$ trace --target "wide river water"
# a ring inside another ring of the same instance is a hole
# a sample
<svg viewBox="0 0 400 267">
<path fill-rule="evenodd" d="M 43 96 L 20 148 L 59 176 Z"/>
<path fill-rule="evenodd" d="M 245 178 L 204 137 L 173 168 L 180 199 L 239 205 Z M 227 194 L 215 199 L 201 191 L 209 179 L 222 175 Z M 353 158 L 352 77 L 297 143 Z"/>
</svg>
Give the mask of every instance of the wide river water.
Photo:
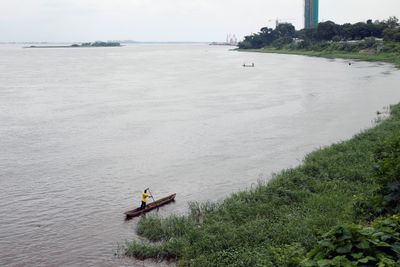
<svg viewBox="0 0 400 267">
<path fill-rule="evenodd" d="M 23 49 L 19 46 L 0 45 L 0 266 L 148 266 L 143 263 L 113 256 L 119 245 L 135 238 L 136 219 L 125 223 L 123 212 L 140 204 L 140 191 L 149 186 L 156 198 L 177 192 L 177 203 L 160 208 L 159 215 L 186 213 L 189 201 L 220 200 L 231 193 L 254 186 L 258 179 L 268 179 L 272 173 L 299 164 L 306 153 L 320 147 L 349 138 L 363 129 L 373 126 L 376 111 L 400 101 L 400 74 L 394 67 L 388 64 L 353 62 L 296 56 L 235 52 L 226 47 L 202 45 L 134 45 L 117 48 Z M 242 63 L 254 63 L 256 68 L 243 68 Z"/>
</svg>

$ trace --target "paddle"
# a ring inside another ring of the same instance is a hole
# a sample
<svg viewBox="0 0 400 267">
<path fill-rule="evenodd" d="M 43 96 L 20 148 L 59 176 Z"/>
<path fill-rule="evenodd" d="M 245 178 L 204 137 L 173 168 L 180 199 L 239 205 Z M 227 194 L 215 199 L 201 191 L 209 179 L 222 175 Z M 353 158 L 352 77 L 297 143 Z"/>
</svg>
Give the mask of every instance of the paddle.
<svg viewBox="0 0 400 267">
<path fill-rule="evenodd" d="M 146 189 L 149 191 L 150 197 L 154 200 L 152 201 L 156 202 L 154 198 L 152 193 L 151 192 L 149 188 Z M 158 205 L 156 204 L 157 210 L 158 212 L 159 208 Z"/>
</svg>

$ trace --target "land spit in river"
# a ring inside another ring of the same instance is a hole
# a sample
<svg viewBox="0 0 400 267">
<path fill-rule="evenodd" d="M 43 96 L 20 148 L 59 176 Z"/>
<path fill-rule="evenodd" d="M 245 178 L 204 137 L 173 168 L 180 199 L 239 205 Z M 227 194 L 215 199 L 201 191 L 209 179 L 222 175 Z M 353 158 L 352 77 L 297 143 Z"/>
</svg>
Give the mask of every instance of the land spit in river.
<svg viewBox="0 0 400 267">
<path fill-rule="evenodd" d="M 123 212 L 140 204 L 140 191 L 149 186 L 156 198 L 177 192 L 176 204 L 159 209 L 160 215 L 186 213 L 188 201 L 204 201 L 221 199 L 233 192 L 254 186 L 258 179 L 268 179 L 271 173 L 298 164 L 305 154 L 319 147 L 348 138 L 362 129 L 371 126 L 377 110 L 400 99 L 398 71 L 388 64 L 357 62 L 349 66 L 348 61 L 294 56 L 230 52 L 229 48 L 204 45 L 133 45 L 119 48 L 77 49 L 23 49 L 13 46 L 0 46 L 0 85 L 0 107 L 1 163 L 0 192 L 0 261 L 2 266 L 29 265 L 55 266 L 60 265 L 111 266 L 124 265 L 126 260 L 114 258 L 113 253 L 120 242 L 135 239 L 136 220 L 125 222 Z M 255 62 L 255 68 L 243 68 L 242 63 Z"/>
</svg>

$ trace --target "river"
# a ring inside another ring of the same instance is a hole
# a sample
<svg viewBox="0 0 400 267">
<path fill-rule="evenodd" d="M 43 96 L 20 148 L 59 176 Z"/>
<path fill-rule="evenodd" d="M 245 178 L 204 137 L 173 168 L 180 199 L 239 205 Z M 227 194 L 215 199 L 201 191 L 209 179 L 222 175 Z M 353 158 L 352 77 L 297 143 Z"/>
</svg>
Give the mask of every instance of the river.
<svg viewBox="0 0 400 267">
<path fill-rule="evenodd" d="M 176 203 L 160 208 L 159 215 L 184 214 L 190 201 L 219 201 L 231 193 L 254 186 L 258 180 L 268 180 L 273 172 L 298 165 L 306 153 L 320 147 L 349 138 L 363 129 L 373 126 L 377 111 L 400 101 L 400 76 L 398 70 L 389 64 L 356 62 L 349 66 L 348 61 L 284 55 L 235 52 L 223 47 L 200 44 L 139 44 L 116 48 L 23 49 L 18 45 L 0 45 L 0 266 L 144 266 L 146 264 L 114 256 L 117 248 L 127 240 L 135 239 L 136 219 L 125 223 L 123 212 L 140 204 L 140 191 L 149 186 L 156 198 L 177 192 Z M 242 63 L 255 64 L 255 68 L 243 68 Z"/>
</svg>

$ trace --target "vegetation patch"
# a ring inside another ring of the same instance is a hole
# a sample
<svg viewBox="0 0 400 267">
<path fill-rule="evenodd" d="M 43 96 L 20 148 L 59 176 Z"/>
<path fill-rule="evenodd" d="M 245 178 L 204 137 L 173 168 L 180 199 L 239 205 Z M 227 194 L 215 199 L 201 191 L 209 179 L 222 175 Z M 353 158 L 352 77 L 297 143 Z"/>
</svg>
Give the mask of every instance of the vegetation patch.
<svg viewBox="0 0 400 267">
<path fill-rule="evenodd" d="M 397 184 L 399 165 L 400 105 L 391 107 L 391 117 L 380 122 L 375 128 L 362 132 L 351 139 L 316 151 L 308 155 L 299 167 L 282 171 L 267 183 L 261 183 L 255 188 L 249 191 L 235 193 L 220 203 L 191 203 L 189 215 L 180 217 L 174 216 L 165 219 L 149 216 L 141 218 L 138 229 L 140 235 L 157 243 L 134 241 L 126 249 L 126 255 L 142 259 L 148 258 L 176 260 L 179 266 L 299 266 L 304 263 L 310 266 L 376 266 L 368 263 L 388 262 L 398 260 L 398 226 L 388 229 L 384 228 L 399 217 L 377 222 L 371 226 L 370 222 L 379 216 L 387 216 L 399 210 Z M 360 243 L 367 246 L 363 239 L 367 239 L 368 246 L 378 246 L 379 250 L 369 253 L 366 248 L 356 246 Z M 346 260 L 358 262 L 359 265 L 345 265 Z"/>
<path fill-rule="evenodd" d="M 313 29 L 304 29 L 296 31 L 294 26 L 289 23 L 281 23 L 277 25 L 275 29 L 265 27 L 261 28 L 260 32 L 245 37 L 243 41 L 239 43 L 239 50 L 244 51 L 253 51 L 271 53 L 280 53 L 335 58 L 353 59 L 371 61 L 382 61 L 392 63 L 400 67 L 400 26 L 399 21 L 396 17 L 392 17 L 387 20 L 381 21 L 374 21 L 370 20 L 353 24 L 348 23 L 340 25 L 330 21 L 319 23 L 317 28 Z"/>
<path fill-rule="evenodd" d="M 387 47 L 379 52 L 369 53 L 362 53 L 363 49 L 358 48 L 356 47 L 352 50 L 348 51 L 343 49 L 339 47 L 334 43 L 329 43 L 319 44 L 319 46 L 311 47 L 306 49 L 304 48 L 299 48 L 297 44 L 292 44 L 284 46 L 281 48 L 270 47 L 266 47 L 259 49 L 239 49 L 238 51 L 252 52 L 271 53 L 279 54 L 298 55 L 310 56 L 314 57 L 333 58 L 339 58 L 344 59 L 365 61 L 378 62 L 385 62 L 394 64 L 396 67 L 400 67 L 400 43 L 396 43 L 386 42 L 383 47 Z"/>
<path fill-rule="evenodd" d="M 344 225 L 336 227 L 323 236 L 321 241 L 308 253 L 307 259 L 302 262 L 302 266 L 308 267 L 339 266 L 399 266 L 400 262 L 400 215 L 395 215 L 385 219 L 380 219 L 373 223 L 372 226 L 363 227 L 359 225 Z"/>
</svg>

